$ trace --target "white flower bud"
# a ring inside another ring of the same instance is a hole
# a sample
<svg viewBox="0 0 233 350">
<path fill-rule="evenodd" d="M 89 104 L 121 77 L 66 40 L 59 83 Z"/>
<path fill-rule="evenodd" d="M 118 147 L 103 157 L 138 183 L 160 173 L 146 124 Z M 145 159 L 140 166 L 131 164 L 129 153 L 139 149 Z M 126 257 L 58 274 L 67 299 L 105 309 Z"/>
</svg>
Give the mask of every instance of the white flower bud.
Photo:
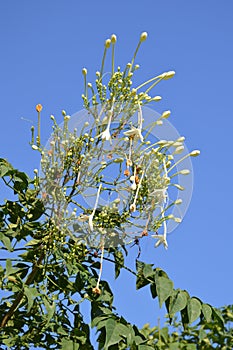
<svg viewBox="0 0 233 350">
<path fill-rule="evenodd" d="M 148 35 L 147 32 L 142 32 L 140 38 L 140 42 L 142 42 L 146 40 Z"/>
<path fill-rule="evenodd" d="M 131 188 L 133 191 L 136 190 L 137 186 L 135 182 L 131 185 Z"/>
<path fill-rule="evenodd" d="M 174 217 L 174 221 L 178 223 L 181 223 L 182 221 L 182 219 L 177 217 Z"/>
<path fill-rule="evenodd" d="M 182 191 L 185 189 L 184 187 L 178 184 L 174 184 L 174 186 L 178 189 Z"/>
<path fill-rule="evenodd" d="M 105 48 L 108 49 L 109 48 L 111 44 L 111 40 L 109 39 L 108 38 L 105 42 Z"/>
<path fill-rule="evenodd" d="M 87 69 L 85 68 L 82 69 L 82 73 L 85 77 L 87 74 Z"/>
<path fill-rule="evenodd" d="M 168 111 L 164 111 L 161 116 L 161 118 L 166 119 L 170 116 L 171 112 L 170 110 L 166 110 Z"/>
<path fill-rule="evenodd" d="M 184 150 L 184 146 L 178 146 L 173 153 L 175 154 L 179 154 L 183 152 Z"/>
<path fill-rule="evenodd" d="M 163 98 L 160 96 L 156 96 L 151 99 L 153 101 L 159 101 Z"/>
<path fill-rule="evenodd" d="M 111 41 L 114 45 L 116 43 L 117 39 L 116 35 L 114 34 L 113 33 L 111 37 Z"/>
<path fill-rule="evenodd" d="M 178 141 L 177 141 L 173 143 L 173 147 L 175 147 L 175 148 L 183 145 L 183 143 Z"/>
<path fill-rule="evenodd" d="M 191 154 L 189 155 L 194 157 L 199 155 L 200 153 L 200 151 L 198 150 L 194 150 L 190 153 Z"/>
<path fill-rule="evenodd" d="M 190 174 L 190 170 L 186 169 L 184 169 L 179 172 L 181 175 L 186 175 Z"/>
<path fill-rule="evenodd" d="M 164 80 L 167 80 L 171 78 L 175 75 L 175 71 L 168 71 L 170 72 L 166 72 L 165 75 Z"/>
</svg>

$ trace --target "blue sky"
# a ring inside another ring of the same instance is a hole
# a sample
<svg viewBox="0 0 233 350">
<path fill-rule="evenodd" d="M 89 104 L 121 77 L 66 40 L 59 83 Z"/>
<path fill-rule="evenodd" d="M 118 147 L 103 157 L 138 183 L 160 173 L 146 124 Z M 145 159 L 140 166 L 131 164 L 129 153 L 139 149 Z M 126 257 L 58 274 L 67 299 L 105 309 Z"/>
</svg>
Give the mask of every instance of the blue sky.
<svg viewBox="0 0 233 350">
<path fill-rule="evenodd" d="M 84 66 L 88 68 L 90 81 L 94 80 L 96 70 L 100 68 L 104 40 L 114 32 L 117 36 L 116 63 L 123 66 L 130 60 L 141 32 L 148 31 L 148 38 L 138 56 L 137 61 L 141 67 L 137 74 L 136 83 L 168 70 L 176 70 L 176 77 L 157 86 L 155 92 L 164 99 L 155 106 L 158 113 L 169 108 L 172 112 L 171 121 L 181 135 L 186 136 L 186 145 L 190 150 L 199 148 L 202 156 L 193 160 L 194 174 L 194 190 L 191 204 L 183 222 L 169 237 L 169 249 L 165 252 L 162 247 L 156 249 L 145 243 L 140 259 L 164 269 L 175 283 L 175 287 L 186 289 L 193 295 L 216 306 L 232 303 L 233 288 L 232 269 L 232 252 L 233 234 L 231 225 L 233 188 L 231 179 L 233 168 L 232 156 L 233 104 L 232 92 L 233 70 L 233 23 L 232 18 L 233 4 L 231 0 L 219 1 L 149 0 L 145 3 L 134 1 L 73 1 L 55 0 L 34 2 L 28 0 L 14 1 L 0 2 L 0 40 L 1 44 L 0 87 L 1 113 L 0 146 L 0 158 L 6 158 L 16 167 L 33 175 L 33 169 L 39 167 L 39 158 L 29 147 L 30 123 L 20 118 L 36 121 L 35 105 L 40 102 L 44 107 L 42 117 L 42 138 L 45 143 L 50 134 L 50 113 L 61 119 L 61 110 L 65 109 L 69 115 L 82 109 L 82 95 L 83 83 L 81 71 Z M 150 302 L 148 290 L 133 293 L 134 281 L 126 272 L 116 282 L 112 281 L 112 287 L 116 294 L 115 303 L 120 314 L 140 326 L 147 322 L 157 323 L 158 314 L 157 301 Z M 133 265 L 137 250 L 132 248 L 128 264 Z M 109 278 L 111 268 L 106 268 L 104 277 Z"/>
</svg>

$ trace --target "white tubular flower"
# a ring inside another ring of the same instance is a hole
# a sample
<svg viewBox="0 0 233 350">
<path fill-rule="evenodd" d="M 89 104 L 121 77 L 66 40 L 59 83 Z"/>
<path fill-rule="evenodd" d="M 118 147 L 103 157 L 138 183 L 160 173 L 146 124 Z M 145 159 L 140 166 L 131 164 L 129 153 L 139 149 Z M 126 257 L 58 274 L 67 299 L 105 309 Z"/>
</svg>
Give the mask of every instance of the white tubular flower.
<svg viewBox="0 0 233 350">
<path fill-rule="evenodd" d="M 164 217 L 164 211 L 162 205 L 161 208 L 161 213 L 163 220 L 164 231 L 163 235 L 157 235 L 159 234 L 153 235 L 152 236 L 152 237 L 158 239 L 158 240 L 155 245 L 156 248 L 162 244 L 163 244 L 165 249 L 167 250 L 168 249 L 167 236 L 167 228 L 166 221 Z"/>
<path fill-rule="evenodd" d="M 88 224 L 89 224 L 90 231 L 93 231 L 93 216 L 94 218 L 93 212 L 90 216 L 89 214 Z"/>
<path fill-rule="evenodd" d="M 136 173 L 136 169 L 134 172 L 134 176 L 133 174 L 130 178 L 131 183 L 132 182 L 131 188 L 132 190 L 136 190 L 137 187 L 135 177 Z"/>
<path fill-rule="evenodd" d="M 143 119 L 141 106 L 142 105 L 138 104 L 139 107 L 138 112 L 138 129 L 140 129 L 141 131 L 142 127 L 142 121 Z"/>
<path fill-rule="evenodd" d="M 111 144 L 111 138 L 110 129 L 112 118 L 114 105 L 114 101 L 112 104 L 112 106 L 110 112 L 110 113 L 107 126 L 105 131 L 100 134 L 100 137 L 101 135 L 103 141 L 106 141 L 104 140 L 110 141 Z"/>
<path fill-rule="evenodd" d="M 132 191 L 133 190 L 136 190 L 137 186 L 135 182 L 136 181 L 134 181 L 131 186 Z"/>
<path fill-rule="evenodd" d="M 135 190 L 137 187 L 137 189 L 134 200 L 133 204 L 131 204 L 130 209 L 131 213 L 132 212 L 136 211 L 136 203 L 138 196 L 139 190 L 141 186 L 142 181 L 144 176 L 144 172 L 143 172 L 138 185 L 138 187 L 135 182 Z M 132 176 L 135 180 L 135 175 L 133 176 Z M 136 171 L 136 166 L 135 169 Z M 134 173 L 136 174 L 136 172 Z M 132 186 L 131 187 L 132 189 Z"/>
<path fill-rule="evenodd" d="M 158 240 L 155 245 L 156 248 L 162 244 L 163 244 L 165 249 L 167 250 L 168 248 L 168 244 L 166 239 L 167 238 L 163 236 L 165 235 L 152 235 L 152 237 L 158 239 Z"/>
<path fill-rule="evenodd" d="M 111 142 L 110 126 L 111 125 L 108 125 L 106 129 L 102 134 L 101 136 L 103 141 L 109 141 Z"/>
<path fill-rule="evenodd" d="M 136 129 L 133 125 L 132 128 L 129 130 L 125 132 L 124 133 L 125 136 L 130 137 L 137 139 L 140 139 L 142 143 L 144 140 L 144 139 L 141 133 L 141 129 L 137 128 Z"/>
<path fill-rule="evenodd" d="M 90 214 L 88 220 L 90 231 L 93 231 L 93 220 L 95 213 L 98 203 L 100 192 L 102 185 L 103 184 L 100 184 L 98 190 L 95 203 L 92 213 Z"/>
</svg>

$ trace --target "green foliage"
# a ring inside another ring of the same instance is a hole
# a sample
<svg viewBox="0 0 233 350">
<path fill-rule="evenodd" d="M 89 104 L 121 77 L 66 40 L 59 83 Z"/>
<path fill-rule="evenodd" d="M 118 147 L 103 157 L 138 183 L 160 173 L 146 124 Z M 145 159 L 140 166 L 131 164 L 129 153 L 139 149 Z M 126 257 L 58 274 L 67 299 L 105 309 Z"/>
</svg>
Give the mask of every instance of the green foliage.
<svg viewBox="0 0 233 350">
<path fill-rule="evenodd" d="M 2 299 L 0 307 L 1 321 L 0 341 L 4 349 L 28 349 L 32 346 L 36 347 L 60 349 L 93 349 L 90 339 L 90 327 L 84 320 L 80 310 L 80 303 L 85 302 L 91 303 L 91 327 L 95 328 L 98 334 L 99 349 L 197 349 L 197 343 L 200 349 L 211 349 L 212 343 L 224 345 L 227 350 L 232 342 L 232 330 L 227 329 L 227 324 L 233 320 L 232 307 L 218 310 L 194 297 L 190 297 L 186 290 L 174 289 L 173 283 L 164 271 L 150 264 L 146 264 L 141 261 L 136 260 L 136 271 L 132 271 L 124 265 L 124 251 L 120 248 L 109 248 L 107 259 L 115 265 L 115 276 L 119 277 L 120 269 L 125 268 L 136 276 L 136 288 L 150 287 L 152 298 L 157 298 L 161 307 L 165 303 L 170 321 L 175 320 L 175 316 L 179 313 L 185 327 L 181 328 L 180 323 L 173 322 L 174 327 L 179 327 L 179 331 L 170 331 L 170 326 L 161 329 L 145 327 L 141 330 L 127 322 L 124 318 L 117 315 L 113 306 L 113 295 L 107 281 L 100 281 L 101 294 L 93 293 L 100 266 L 97 252 L 89 251 L 82 245 L 75 245 L 71 239 L 60 246 L 56 240 L 59 234 L 41 211 L 42 206 L 38 204 L 38 191 L 34 180 L 30 180 L 25 174 L 20 173 L 24 182 L 23 189 L 19 192 L 15 190 L 14 184 L 20 176 L 18 171 L 1 159 L 4 170 L 2 180 L 12 191 L 15 197 L 15 201 L 6 201 L 1 206 L 1 250 L 5 255 L 0 271 L 1 289 L 7 293 Z M 33 204 L 38 210 L 33 220 L 28 214 L 32 212 Z M 16 220 L 12 206 L 17 209 L 18 216 Z M 198 319 L 198 325 L 187 326 Z M 52 249 L 55 244 L 56 250 Z"/>
</svg>

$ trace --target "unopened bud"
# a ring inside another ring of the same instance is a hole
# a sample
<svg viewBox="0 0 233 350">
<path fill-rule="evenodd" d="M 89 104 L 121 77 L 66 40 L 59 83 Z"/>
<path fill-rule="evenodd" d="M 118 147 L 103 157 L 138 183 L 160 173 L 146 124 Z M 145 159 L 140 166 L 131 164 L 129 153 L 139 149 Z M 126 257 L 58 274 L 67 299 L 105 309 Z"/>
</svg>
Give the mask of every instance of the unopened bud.
<svg viewBox="0 0 233 350">
<path fill-rule="evenodd" d="M 108 38 L 105 42 L 105 48 L 108 49 L 109 48 L 111 44 L 111 40 L 109 39 Z"/>
<path fill-rule="evenodd" d="M 168 71 L 170 72 L 166 72 L 164 78 L 164 80 L 167 80 L 171 78 L 175 75 L 175 71 Z"/>
<path fill-rule="evenodd" d="M 159 101 L 163 98 L 160 96 L 154 96 L 156 97 L 152 98 L 152 101 Z"/>
<path fill-rule="evenodd" d="M 140 41 L 141 42 L 142 42 L 146 40 L 148 35 L 147 32 L 143 32 L 142 34 L 141 32 Z"/>
<path fill-rule="evenodd" d="M 173 203 L 176 205 L 178 205 L 182 203 L 182 199 L 178 199 Z"/>
<path fill-rule="evenodd" d="M 183 152 L 184 150 L 184 146 L 179 146 L 175 149 L 174 154 L 179 154 Z"/>
<path fill-rule="evenodd" d="M 170 110 L 166 110 L 168 111 L 164 111 L 161 116 L 161 118 L 166 119 L 170 116 L 171 112 Z"/>
<path fill-rule="evenodd" d="M 197 156 L 201 153 L 200 152 L 199 150 L 193 150 L 190 154 L 190 156 L 196 157 Z"/>
<path fill-rule="evenodd" d="M 190 170 L 186 169 L 184 169 L 179 172 L 181 175 L 186 175 L 190 174 Z"/>
<path fill-rule="evenodd" d="M 87 69 L 85 68 L 82 69 L 82 73 L 85 77 L 87 74 Z"/>
<path fill-rule="evenodd" d="M 114 34 L 113 33 L 111 37 L 111 41 L 114 45 L 116 43 L 117 39 L 116 35 Z"/>
<path fill-rule="evenodd" d="M 41 104 L 37 104 L 36 106 L 36 110 L 39 114 L 41 112 L 43 107 L 42 106 Z"/>
</svg>

